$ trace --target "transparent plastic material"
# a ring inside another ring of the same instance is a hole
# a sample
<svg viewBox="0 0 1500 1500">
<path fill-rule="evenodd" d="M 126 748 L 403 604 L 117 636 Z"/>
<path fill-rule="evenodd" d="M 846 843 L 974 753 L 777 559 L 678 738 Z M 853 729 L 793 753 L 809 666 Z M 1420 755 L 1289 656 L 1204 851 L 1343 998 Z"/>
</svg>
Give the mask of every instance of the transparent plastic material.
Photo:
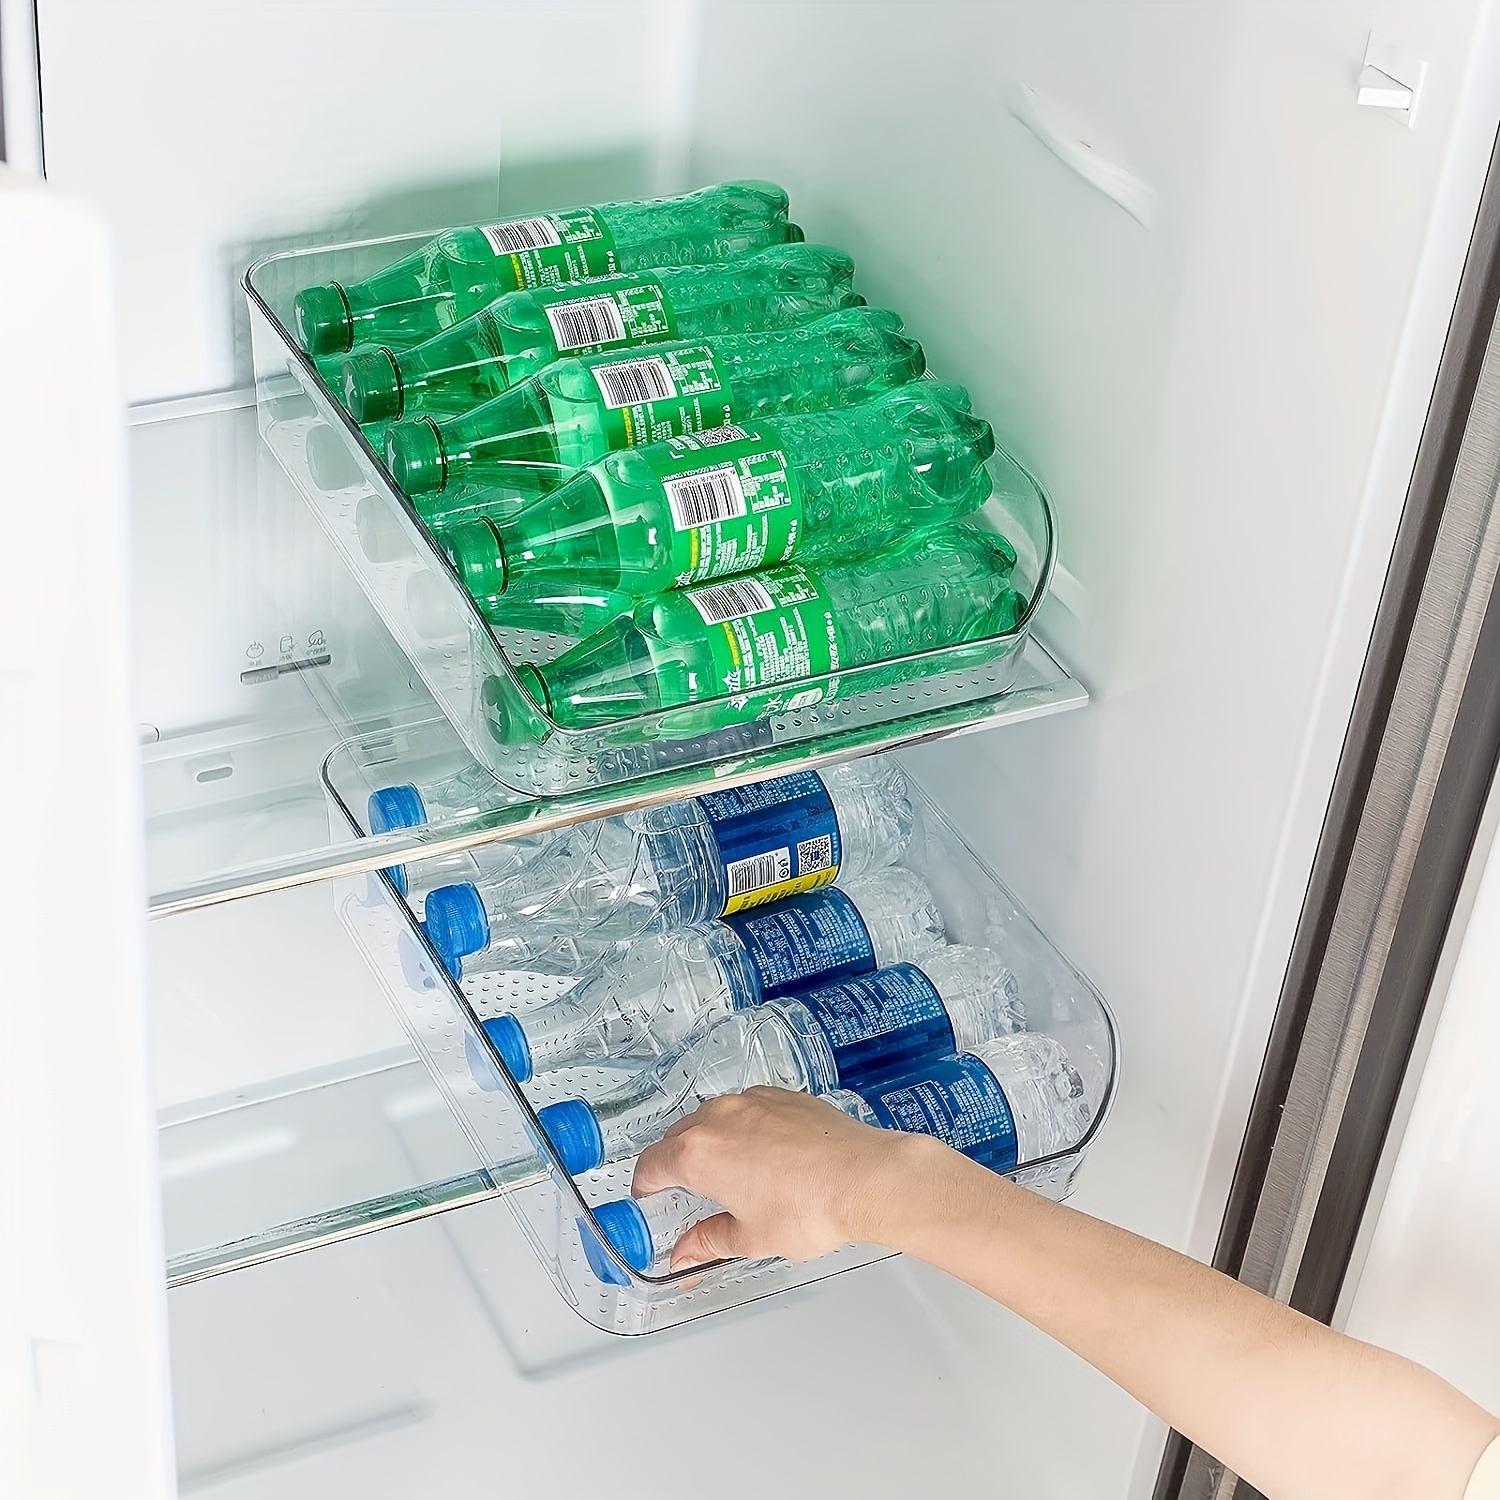
<svg viewBox="0 0 1500 1500">
<path fill-rule="evenodd" d="M 548 1275 L 564 1298 L 595 1326 L 620 1333 L 646 1333 L 830 1275 L 884 1255 L 874 1247 L 846 1247 L 813 1263 L 726 1262 L 675 1274 L 639 1271 L 608 1247 L 592 1208 L 628 1193 L 631 1163 L 616 1163 L 575 1178 L 569 1175 L 537 1120 L 537 1110 L 565 1099 L 600 1097 L 627 1078 L 633 1066 L 567 1066 L 543 1073 L 522 1086 L 512 1081 L 483 1023 L 490 1018 L 539 1010 L 566 991 L 566 980 L 518 971 L 488 970 L 452 982 L 387 878 L 362 876 L 350 881 L 339 912 L 380 979 L 405 1029 L 483 1161 L 487 1180 L 506 1197 Z M 1089 1105 L 1089 1124 L 1079 1140 L 1012 1173 L 1016 1179 L 1052 1197 L 1065 1197 L 1113 1099 L 1119 1058 L 1114 1021 L 1098 992 L 1044 937 L 1016 900 L 916 788 L 917 826 L 901 863 L 925 879 L 952 942 L 1002 950 L 1024 1001 L 1028 1026 L 1059 1041 L 1080 1076 Z M 324 774 L 330 799 L 351 827 L 359 827 L 361 807 L 338 794 L 344 760 L 336 752 Z M 414 889 L 428 884 L 419 864 L 409 864 L 406 874 Z"/>
<path fill-rule="evenodd" d="M 516 667 L 552 661 L 572 644 L 577 624 L 563 608 L 539 608 L 534 629 L 497 629 L 488 623 L 408 501 L 396 490 L 366 435 L 333 397 L 290 333 L 294 294 L 306 285 L 362 279 L 418 245 L 419 237 L 282 253 L 259 261 L 246 275 L 261 435 L 307 503 L 475 761 L 524 798 L 546 797 L 633 781 L 658 771 L 771 752 L 788 764 L 827 739 L 854 734 L 892 741 L 916 736 L 933 727 L 989 717 L 1017 680 L 1027 639 L 1055 563 L 1054 527 L 1049 502 L 1038 483 L 1001 451 L 988 460 L 995 490 L 976 522 L 1003 534 L 1018 553 L 1012 581 L 1028 605 L 1011 628 L 981 640 L 888 661 L 761 688 L 738 701 L 738 723 L 707 734 L 700 710 L 691 707 L 642 713 L 603 727 L 568 730 L 549 720 L 519 683 Z"/>
</svg>

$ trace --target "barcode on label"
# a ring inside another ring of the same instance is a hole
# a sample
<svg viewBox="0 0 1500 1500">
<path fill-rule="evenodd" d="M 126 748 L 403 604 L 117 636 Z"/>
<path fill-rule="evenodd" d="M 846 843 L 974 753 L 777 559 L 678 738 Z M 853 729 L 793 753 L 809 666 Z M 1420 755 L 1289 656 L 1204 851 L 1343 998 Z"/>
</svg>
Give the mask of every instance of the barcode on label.
<svg viewBox="0 0 1500 1500">
<path fill-rule="evenodd" d="M 609 296 L 596 296 L 551 305 L 544 308 L 557 348 L 562 351 L 622 341 L 626 335 L 616 300 Z"/>
<path fill-rule="evenodd" d="M 664 479 L 663 483 L 676 531 L 682 531 L 713 523 L 742 517 L 747 514 L 747 505 L 737 468 L 732 463 L 692 475 Z"/>
<path fill-rule="evenodd" d="M 482 231 L 496 253 L 501 254 L 558 246 L 561 242 L 556 226 L 546 216 L 504 222 L 484 227 Z"/>
<path fill-rule="evenodd" d="M 641 402 L 672 398 L 677 395 L 677 388 L 666 362 L 656 355 L 594 368 L 593 373 L 608 408 L 617 409 Z"/>
<path fill-rule="evenodd" d="M 798 870 L 801 875 L 828 868 L 832 863 L 832 835 L 824 835 L 797 843 Z"/>
<path fill-rule="evenodd" d="M 712 585 L 689 591 L 688 596 L 706 623 L 711 625 L 745 617 L 774 607 L 774 602 L 763 585 L 751 578 Z"/>
<path fill-rule="evenodd" d="M 791 876 L 790 850 L 783 848 L 731 862 L 726 868 L 729 898 L 733 899 L 789 880 Z"/>
</svg>

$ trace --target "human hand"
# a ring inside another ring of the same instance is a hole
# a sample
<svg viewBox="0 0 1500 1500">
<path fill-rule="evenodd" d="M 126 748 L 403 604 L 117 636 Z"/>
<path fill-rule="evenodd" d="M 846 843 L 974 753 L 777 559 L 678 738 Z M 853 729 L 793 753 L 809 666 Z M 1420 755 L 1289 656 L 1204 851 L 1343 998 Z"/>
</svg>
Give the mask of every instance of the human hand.
<svg viewBox="0 0 1500 1500">
<path fill-rule="evenodd" d="M 810 1259 L 853 1240 L 880 1240 L 887 1204 L 909 1195 L 926 1139 L 864 1125 L 817 1098 L 781 1089 L 755 1086 L 744 1093 L 713 1098 L 674 1125 L 638 1158 L 631 1191 L 638 1196 L 679 1185 L 723 1205 L 726 1211 L 700 1222 L 683 1235 L 670 1256 L 673 1270 L 720 1258 L 777 1256 L 793 1260 Z"/>
</svg>

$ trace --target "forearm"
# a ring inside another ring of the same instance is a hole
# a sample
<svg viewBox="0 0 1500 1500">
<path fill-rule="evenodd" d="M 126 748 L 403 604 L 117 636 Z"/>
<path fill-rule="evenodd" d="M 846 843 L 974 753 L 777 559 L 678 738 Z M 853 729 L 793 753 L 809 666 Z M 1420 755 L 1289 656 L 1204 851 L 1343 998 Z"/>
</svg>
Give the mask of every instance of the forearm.
<svg viewBox="0 0 1500 1500">
<path fill-rule="evenodd" d="M 1162 1417 L 1276 1500 L 1401 1497 L 1459 1500 L 1477 1458 L 1496 1430 L 1495 1420 L 1429 1371 L 1340 1335 L 1177 1253 L 1018 1188 L 954 1154 L 922 1142 L 905 1153 L 901 1167 L 872 1196 L 869 1237 L 921 1258 L 963 1279 L 1065 1344 Z"/>
</svg>

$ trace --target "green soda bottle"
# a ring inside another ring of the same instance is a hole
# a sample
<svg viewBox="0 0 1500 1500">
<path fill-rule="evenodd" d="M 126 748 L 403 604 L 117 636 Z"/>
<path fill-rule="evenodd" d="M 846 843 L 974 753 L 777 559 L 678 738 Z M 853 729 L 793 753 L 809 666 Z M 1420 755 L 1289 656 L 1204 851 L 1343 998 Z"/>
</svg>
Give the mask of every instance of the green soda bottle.
<svg viewBox="0 0 1500 1500">
<path fill-rule="evenodd" d="M 921 345 L 900 333 L 900 317 L 884 310 L 851 307 L 795 329 L 730 335 L 653 346 L 649 352 L 592 354 L 560 360 L 469 413 L 446 419 L 424 418 L 393 424 L 385 435 L 385 460 L 394 480 L 430 521 L 444 508 L 420 497 L 458 486 L 493 485 L 540 491 L 556 487 L 576 470 L 612 451 L 717 427 L 789 413 L 854 405 L 919 376 L 926 366 Z"/>
<path fill-rule="evenodd" d="M 839 250 L 807 244 L 776 245 L 734 262 L 625 274 L 584 283 L 511 292 L 432 339 L 403 352 L 381 345 L 358 350 L 343 363 L 340 383 L 346 407 L 360 423 L 398 419 L 414 412 L 461 413 L 485 402 L 554 361 L 568 355 L 742 331 L 793 327 L 839 308 L 862 303 L 852 290 L 854 262 Z"/>
<path fill-rule="evenodd" d="M 968 393 L 960 386 L 922 380 L 908 384 L 854 409 L 786 417 L 748 429 L 729 426 L 609 454 L 554 491 L 504 518 L 487 516 L 450 527 L 443 541 L 464 583 L 482 606 L 494 607 L 517 585 L 619 588 L 641 599 L 668 589 L 785 562 L 850 561 L 880 550 L 926 526 L 968 514 L 985 503 L 993 487 L 985 462 L 996 446 L 989 423 L 970 414 Z"/>
<path fill-rule="evenodd" d="M 787 222 L 788 197 L 782 188 L 762 181 L 730 182 L 672 198 L 602 205 L 446 231 L 417 251 L 361 282 L 344 285 L 334 282 L 306 288 L 294 298 L 295 335 L 312 356 L 343 354 L 364 341 L 405 348 L 431 337 L 508 292 L 663 266 L 697 264 L 726 260 L 772 244 L 801 239 L 801 231 Z"/>
<path fill-rule="evenodd" d="M 770 705 L 772 711 L 812 706 L 829 692 L 823 685 L 798 690 L 798 682 L 866 664 L 889 662 L 882 684 L 920 679 L 952 665 L 925 653 L 1006 633 L 1018 624 L 1027 604 L 1010 582 L 1017 555 L 1004 537 L 968 522 L 930 527 L 881 557 L 813 569 L 792 565 L 661 595 L 581 642 L 547 665 L 516 667 L 528 695 L 557 725 L 574 730 L 600 727 L 642 714 L 703 703 L 706 711 L 693 725 L 694 733 L 716 729 L 768 710 L 747 711 L 743 697 L 783 683 L 789 691 Z M 503 703 L 492 704 L 491 728 L 502 741 L 532 737 L 534 722 L 507 723 Z"/>
</svg>

